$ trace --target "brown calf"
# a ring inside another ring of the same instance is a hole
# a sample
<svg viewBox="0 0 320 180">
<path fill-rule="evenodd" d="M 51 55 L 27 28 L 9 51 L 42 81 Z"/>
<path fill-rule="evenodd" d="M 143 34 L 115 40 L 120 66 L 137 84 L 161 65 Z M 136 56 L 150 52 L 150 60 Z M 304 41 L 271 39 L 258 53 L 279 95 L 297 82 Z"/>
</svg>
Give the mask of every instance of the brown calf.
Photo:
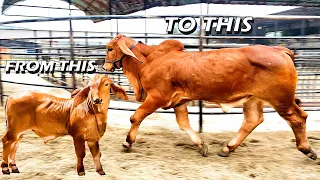
<svg viewBox="0 0 320 180">
<path fill-rule="evenodd" d="M 8 163 L 14 173 L 19 173 L 16 163 L 16 153 L 19 141 L 22 139 L 23 135 L 26 131 L 31 130 L 43 139 L 45 143 L 59 136 L 67 135 L 71 135 L 73 138 L 77 160 L 77 169 L 78 175 L 85 175 L 83 160 L 85 156 L 85 142 L 86 140 L 92 155 L 96 170 L 101 176 L 105 174 L 102 168 L 100 161 L 99 139 L 103 136 L 106 128 L 107 113 L 110 100 L 110 87 L 115 95 L 123 99 L 129 99 L 123 89 L 115 85 L 104 75 L 95 75 L 85 88 L 81 90 L 75 90 L 72 94 L 73 98 L 69 99 L 60 98 L 46 94 L 34 92 L 25 92 L 18 94 L 11 95 L 6 102 L 6 109 L 7 131 L 2 140 L 3 145 L 2 162 L 1 166 L 3 174 L 10 174 Z M 9 159 L 11 160 L 9 164 Z"/>
<path fill-rule="evenodd" d="M 302 110 L 296 102 L 295 93 L 297 81 L 297 74 L 293 61 L 294 55 L 289 49 L 282 47 L 271 47 L 259 45 L 237 48 L 225 48 L 202 52 L 185 52 L 183 44 L 176 40 L 167 40 L 156 46 L 149 46 L 119 34 L 106 45 L 107 52 L 106 61 L 104 67 L 108 72 L 123 66 L 123 71 L 134 88 L 134 93 L 137 100 L 143 102 L 130 119 L 132 125 L 126 140 L 123 144 L 125 148 L 130 148 L 136 137 L 141 122 L 149 115 L 159 108 L 168 109 L 173 107 L 179 127 L 189 135 L 192 141 L 198 148 L 201 154 L 205 156 L 208 148 L 190 126 L 186 102 L 193 100 L 203 100 L 221 105 L 224 112 L 238 104 L 243 104 L 244 118 L 243 124 L 236 135 L 218 154 L 222 156 L 227 156 L 237 148 L 243 141 L 263 120 L 263 108 L 264 102 L 268 102 L 289 124 L 295 135 L 297 148 L 308 157 L 315 160 L 317 156 L 308 142 L 306 134 L 306 125 L 307 113 Z"/>
</svg>

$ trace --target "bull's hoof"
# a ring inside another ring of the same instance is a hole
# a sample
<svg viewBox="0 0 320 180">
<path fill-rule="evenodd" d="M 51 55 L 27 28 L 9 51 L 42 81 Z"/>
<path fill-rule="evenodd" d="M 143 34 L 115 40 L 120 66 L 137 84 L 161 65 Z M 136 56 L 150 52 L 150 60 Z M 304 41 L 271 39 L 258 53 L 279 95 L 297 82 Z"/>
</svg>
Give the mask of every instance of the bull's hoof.
<svg viewBox="0 0 320 180">
<path fill-rule="evenodd" d="M 204 157 L 207 157 L 208 149 L 208 147 L 204 142 L 199 149 L 199 153 Z"/>
<path fill-rule="evenodd" d="M 103 170 L 99 170 L 96 172 L 100 175 L 105 175 L 105 172 Z"/>
<path fill-rule="evenodd" d="M 231 152 L 229 148 L 227 146 L 223 147 L 220 151 L 220 152 L 216 153 L 220 156 L 223 157 L 228 157 L 229 156 Z"/>
<path fill-rule="evenodd" d="M 2 170 L 2 172 L 5 176 L 6 173 L 6 175 L 10 175 L 10 173 L 9 169 L 5 169 L 7 170 Z"/>
<path fill-rule="evenodd" d="M 300 152 L 301 152 L 307 156 L 309 158 L 313 160 L 316 160 L 317 159 L 317 155 L 313 150 L 313 149 L 309 147 L 310 148 L 305 149 L 301 148 L 298 148 Z"/>
<path fill-rule="evenodd" d="M 123 141 L 123 146 L 125 149 L 129 149 L 133 146 L 131 144 L 125 141 L 124 143 Z"/>
<path fill-rule="evenodd" d="M 317 158 L 317 154 L 312 150 L 310 153 L 306 154 L 307 157 L 313 160 L 316 160 Z"/>
<path fill-rule="evenodd" d="M 85 174 L 85 172 L 83 170 L 82 172 L 78 172 L 79 177 L 80 176 L 84 176 Z"/>
<path fill-rule="evenodd" d="M 12 169 L 12 173 L 20 173 L 20 170 L 19 172 L 18 168 L 14 169 Z"/>
</svg>

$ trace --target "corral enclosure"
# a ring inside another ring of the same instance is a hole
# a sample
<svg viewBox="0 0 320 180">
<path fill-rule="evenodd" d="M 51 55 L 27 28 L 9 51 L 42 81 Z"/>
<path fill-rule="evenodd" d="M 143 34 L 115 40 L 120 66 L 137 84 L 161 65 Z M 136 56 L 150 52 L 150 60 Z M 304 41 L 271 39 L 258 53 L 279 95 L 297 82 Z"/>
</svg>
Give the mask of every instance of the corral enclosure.
<svg viewBox="0 0 320 180">
<path fill-rule="evenodd" d="M 97 73 L 105 74 L 116 83 L 125 88 L 130 98 L 129 102 L 124 102 L 115 97 L 111 103 L 109 114 L 109 130 L 102 139 L 102 161 L 109 179 L 128 179 L 132 178 L 145 179 L 156 178 L 189 179 L 271 179 L 291 177 L 291 179 L 317 179 L 318 174 L 316 163 L 306 159 L 295 147 L 294 137 L 289 126 L 267 105 L 265 109 L 265 122 L 251 135 L 247 139 L 235 154 L 227 158 L 218 157 L 216 153 L 224 143 L 230 140 L 241 125 L 243 117 L 241 108 L 235 108 L 225 115 L 214 104 L 198 101 L 192 101 L 188 105 L 190 119 L 193 129 L 204 132 L 200 135 L 209 145 L 209 157 L 203 158 L 197 153 L 190 140 L 178 127 L 175 122 L 175 117 L 172 110 L 159 110 L 144 121 L 131 153 L 124 152 L 120 147 L 130 126 L 129 118 L 139 106 L 133 95 L 133 88 L 121 70 L 113 72 L 105 72 L 102 68 L 105 58 L 105 44 L 111 40 L 116 34 L 121 33 L 150 45 L 155 45 L 167 39 L 176 39 L 182 41 L 186 51 L 205 51 L 227 47 L 241 47 L 254 44 L 275 45 L 285 46 L 295 52 L 295 64 L 299 77 L 296 95 L 303 101 L 303 107 L 309 115 L 307 123 L 308 136 L 312 146 L 317 151 L 320 147 L 319 141 L 320 71 L 320 18 L 317 7 L 302 6 L 255 17 L 252 32 L 248 34 L 206 33 L 200 33 L 201 26 L 192 35 L 183 35 L 176 29 L 172 35 L 168 35 L 165 31 L 157 32 L 150 30 L 154 24 L 152 20 L 165 25 L 164 17 L 173 14 L 153 15 L 146 12 L 139 12 L 131 16 L 120 16 L 103 13 L 92 20 L 107 21 L 111 27 L 105 27 L 98 31 L 82 30 L 78 26 L 72 27 L 78 21 L 82 22 L 86 19 L 91 22 L 90 18 L 73 12 L 80 10 L 75 2 L 76 7 L 58 7 L 73 16 L 64 18 L 50 17 L 40 22 L 29 15 L 21 15 L 17 16 L 28 20 L 24 22 L 0 22 L 1 94 L 3 103 L 11 93 L 24 89 L 39 90 L 59 96 L 68 97 L 72 89 L 84 87 L 93 74 L 79 73 L 72 74 L 57 71 L 54 73 L 29 75 L 24 78 L 20 75 L 3 74 L 6 61 L 11 60 L 41 60 L 50 61 L 73 60 L 77 62 L 82 61 L 94 60 L 97 64 Z M 42 144 L 41 139 L 29 133 L 22 142 L 21 147 L 17 154 L 19 167 L 23 173 L 10 178 L 30 179 L 38 176 L 44 178 L 67 179 L 76 177 L 75 164 L 75 156 L 72 145 L 72 140 L 68 137 L 59 138 L 46 145 Z M 222 14 L 214 14 L 215 8 L 209 2 L 195 5 L 193 9 L 199 9 L 188 13 L 199 20 L 205 16 L 217 16 Z M 99 178 L 96 174 L 88 151 L 85 166 L 88 171 L 86 178 Z M 36 26 L 51 21 L 51 25 L 35 29 L 23 25 L 27 23 Z M 143 27 L 144 31 L 128 28 L 125 23 L 134 25 L 140 23 Z M 114 14 L 121 11 L 116 3 L 110 6 Z M 28 2 L 12 5 L 19 7 L 28 6 Z M 9 8 L 6 12 L 7 17 L 15 16 Z M 225 12 L 224 16 L 235 16 L 230 10 Z M 45 8 L 39 6 L 34 8 L 44 9 L 57 8 L 52 6 Z M 61 22 L 64 28 L 58 29 L 57 22 Z M 4 118 L 1 118 L 1 127 L 5 126 Z M 47 164 L 39 169 L 33 166 Z M 88 12 L 92 11 L 92 6 L 88 5 Z M 68 153 L 62 154 L 62 151 L 68 148 Z M 55 154 L 51 161 L 48 155 Z M 184 18 L 184 12 L 179 15 Z M 172 13 L 178 17 L 179 13 Z M 37 146 L 37 150 L 31 149 Z M 274 153 L 275 149 L 280 153 Z M 34 162 L 30 160 L 35 157 Z"/>
</svg>

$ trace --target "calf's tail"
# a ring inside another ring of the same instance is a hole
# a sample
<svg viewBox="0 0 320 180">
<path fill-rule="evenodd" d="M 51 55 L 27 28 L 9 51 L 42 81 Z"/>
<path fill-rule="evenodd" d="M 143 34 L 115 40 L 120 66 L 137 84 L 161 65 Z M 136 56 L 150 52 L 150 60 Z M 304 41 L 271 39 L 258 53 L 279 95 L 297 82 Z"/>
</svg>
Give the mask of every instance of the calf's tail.
<svg viewBox="0 0 320 180">
<path fill-rule="evenodd" d="M 7 132 L 8 130 L 8 124 L 7 111 L 7 106 L 8 100 L 7 98 L 5 105 L 5 113 L 6 127 Z"/>
</svg>

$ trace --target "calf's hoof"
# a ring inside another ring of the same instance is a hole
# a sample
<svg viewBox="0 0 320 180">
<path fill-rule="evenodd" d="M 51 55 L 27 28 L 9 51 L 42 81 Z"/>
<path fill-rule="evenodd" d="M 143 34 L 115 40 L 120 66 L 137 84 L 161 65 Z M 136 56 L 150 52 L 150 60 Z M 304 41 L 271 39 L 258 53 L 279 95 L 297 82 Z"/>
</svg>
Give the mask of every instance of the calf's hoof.
<svg viewBox="0 0 320 180">
<path fill-rule="evenodd" d="M 19 172 L 18 168 L 14 169 L 13 168 L 12 173 L 20 173 L 20 170 Z"/>
<path fill-rule="evenodd" d="M 105 175 L 105 172 L 103 170 L 99 170 L 96 172 L 100 175 Z"/>
<path fill-rule="evenodd" d="M 84 176 L 85 174 L 85 172 L 83 170 L 82 172 L 78 172 L 79 177 L 80 176 Z"/>
<path fill-rule="evenodd" d="M 124 143 L 123 141 L 123 147 L 127 149 L 129 149 L 133 146 L 131 144 L 125 141 Z"/>
<path fill-rule="evenodd" d="M 10 172 L 9 169 L 8 169 L 3 170 L 2 168 L 2 174 L 8 174 L 9 176 Z"/>
<path fill-rule="evenodd" d="M 13 170 L 10 172 L 15 173 L 20 173 L 16 165 L 17 164 L 11 164 L 10 162 L 9 167 Z"/>
<path fill-rule="evenodd" d="M 228 157 L 232 151 L 230 151 L 230 149 L 226 146 L 224 147 L 220 150 L 221 151 L 217 153 L 219 156 L 224 157 Z"/>
<path fill-rule="evenodd" d="M 10 175 L 10 173 L 9 169 L 4 169 L 6 170 L 2 170 L 3 175 L 4 175 L 7 174 L 5 175 Z"/>
<path fill-rule="evenodd" d="M 204 143 L 200 146 L 199 151 L 199 152 L 203 157 L 207 157 L 208 150 L 208 146 Z"/>
</svg>

